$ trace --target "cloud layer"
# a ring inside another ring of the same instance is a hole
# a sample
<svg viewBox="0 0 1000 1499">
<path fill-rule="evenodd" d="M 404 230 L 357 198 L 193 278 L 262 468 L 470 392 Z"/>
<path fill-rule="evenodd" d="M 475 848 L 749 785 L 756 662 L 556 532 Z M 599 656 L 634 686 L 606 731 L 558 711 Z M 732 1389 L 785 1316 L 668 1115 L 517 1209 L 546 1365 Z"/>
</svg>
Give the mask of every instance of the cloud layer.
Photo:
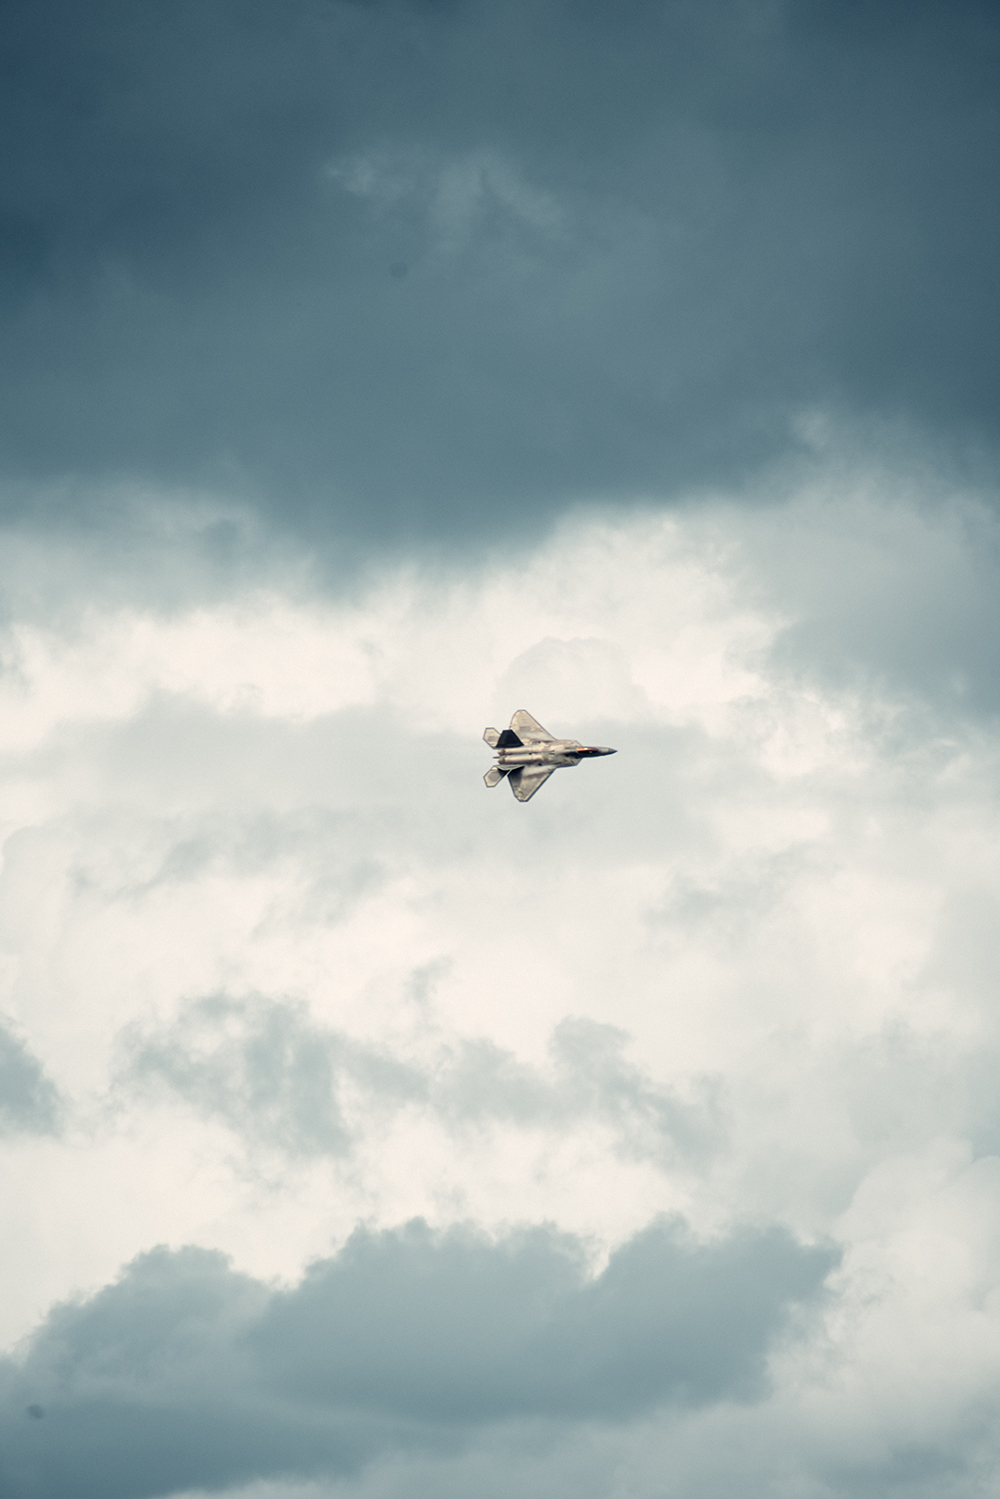
<svg viewBox="0 0 1000 1499">
<path fill-rule="evenodd" d="M 200 1250 L 151 1251 L 90 1302 L 55 1310 L 19 1367 L 6 1367 L 3 1474 L 6 1492 L 118 1496 L 158 1495 L 204 1483 L 218 1488 L 250 1476 L 351 1473 L 380 1453 L 458 1449 L 481 1427 L 520 1419 L 543 1423 L 628 1419 L 657 1404 L 747 1398 L 764 1393 L 764 1359 L 793 1302 L 814 1302 L 832 1256 L 799 1248 L 785 1233 L 743 1234 L 705 1248 L 689 1243 L 678 1223 L 654 1225 L 616 1253 L 599 1278 L 583 1279 L 583 1246 L 544 1228 L 494 1243 L 457 1229 L 440 1238 L 416 1223 L 395 1233 L 354 1235 L 337 1259 L 315 1264 L 297 1289 L 277 1292 L 231 1271 L 221 1256 Z"/>
<path fill-rule="evenodd" d="M 997 1444 L 987 1410 L 1000 1373 L 995 1264 L 1000 1218 L 993 941 L 1000 889 L 991 635 L 996 523 L 975 493 L 942 498 L 945 480 L 832 460 L 784 498 L 578 517 L 542 545 L 465 568 L 389 566 L 335 598 L 284 554 L 189 597 L 169 584 L 154 608 L 108 571 L 85 587 L 43 529 L 12 531 L 4 583 L 2 1007 L 9 1020 L 8 1133 L 0 1143 L 4 1200 L 19 1203 L 18 1231 L 2 1241 L 14 1493 L 71 1491 L 67 1453 L 87 1448 L 95 1492 L 178 1493 L 234 1484 L 236 1494 L 394 1498 L 416 1494 L 658 1494 L 668 1469 L 680 1495 L 801 1493 L 974 1496 L 989 1482 Z M 552 781 L 527 809 L 483 787 L 481 727 L 524 705 L 553 727 L 618 746 L 619 754 Z M 202 556 L 198 527 L 173 543 L 180 573 Z M 128 1471 L 103 1466 L 132 1441 Z"/>
<path fill-rule="evenodd" d="M 625 497 L 733 482 L 796 445 L 796 417 L 819 406 L 861 425 L 900 422 L 914 444 L 939 443 L 972 466 L 995 467 L 997 390 L 996 203 L 986 184 L 997 153 L 996 12 L 984 2 L 865 6 L 809 0 L 719 0 L 699 6 L 462 0 L 454 4 L 239 0 L 143 8 L 108 0 L 81 9 L 62 0 L 8 4 L 2 193 L 6 506 L 38 508 L 35 478 L 65 482 L 47 501 L 58 518 L 107 503 L 93 488 L 115 476 L 253 497 L 274 521 L 313 536 L 423 544 L 534 527 L 582 495 Z"/>
</svg>

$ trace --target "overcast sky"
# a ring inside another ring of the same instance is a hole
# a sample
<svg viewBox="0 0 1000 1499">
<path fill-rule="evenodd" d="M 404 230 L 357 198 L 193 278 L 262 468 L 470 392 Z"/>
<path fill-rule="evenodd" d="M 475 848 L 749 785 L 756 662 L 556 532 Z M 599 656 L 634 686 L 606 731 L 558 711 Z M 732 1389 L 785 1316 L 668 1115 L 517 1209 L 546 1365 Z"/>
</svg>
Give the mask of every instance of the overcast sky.
<svg viewBox="0 0 1000 1499">
<path fill-rule="evenodd" d="M 0 6 L 0 290 L 0 1496 L 19 1499 L 987 1499 L 1000 1477 L 1000 666 L 999 6 L 868 0 L 468 0 L 7 1 Z M 619 754 L 555 776 L 528 806 L 485 786 L 484 730 L 517 710 Z"/>
</svg>

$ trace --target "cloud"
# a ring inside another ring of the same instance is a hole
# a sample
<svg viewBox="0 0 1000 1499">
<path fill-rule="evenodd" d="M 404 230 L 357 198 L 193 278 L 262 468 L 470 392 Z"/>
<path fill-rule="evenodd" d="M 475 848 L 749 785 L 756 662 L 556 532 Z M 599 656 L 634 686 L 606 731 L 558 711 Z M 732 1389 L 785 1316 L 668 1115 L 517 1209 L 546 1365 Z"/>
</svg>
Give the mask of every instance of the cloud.
<svg viewBox="0 0 1000 1499">
<path fill-rule="evenodd" d="M 380 1102 L 401 1106 L 426 1090 L 420 1073 L 381 1051 L 311 1024 L 302 1007 L 258 997 L 240 1001 L 218 996 L 187 1004 L 176 1021 L 158 1034 L 143 1034 L 135 1027 L 121 1040 L 127 1057 L 122 1081 L 133 1087 L 155 1084 L 168 1088 L 191 1105 L 218 1116 L 251 1139 L 296 1154 L 345 1154 L 350 1150 L 353 1132 L 345 1119 L 339 1093 L 345 1082 L 361 1089 L 360 1107 L 367 1121 Z"/>
<path fill-rule="evenodd" d="M 72 481 L 50 504 L 62 520 L 86 504 L 90 523 L 115 528 L 102 495 L 120 477 L 242 498 L 277 525 L 336 549 L 347 536 L 368 548 L 530 535 L 582 496 L 624 499 L 741 483 L 765 461 L 802 447 L 794 419 L 815 408 L 863 425 L 900 422 L 906 443 L 925 441 L 955 457 L 971 441 L 995 468 L 998 347 L 992 257 L 998 211 L 987 184 L 997 148 L 991 69 L 997 17 L 979 0 L 863 10 L 809 0 L 691 5 L 533 3 L 373 4 L 215 0 L 142 15 L 116 0 L 79 9 L 61 0 L 20 0 L 6 10 L 10 65 L 3 97 L 4 337 L 0 384 L 8 420 L 5 506 L 35 511 L 38 479 Z"/>
<path fill-rule="evenodd" d="M 498 1355 L 476 1392 L 447 1383 L 448 1338 L 422 1395 L 456 1405 L 452 1425 L 406 1412 L 422 1393 L 403 1365 L 380 1414 L 313 1401 L 312 1385 L 343 1389 L 344 1365 L 294 1351 L 330 1287 L 319 1270 L 315 1303 L 281 1323 L 284 1393 L 249 1381 L 258 1356 L 203 1354 L 217 1393 L 192 1412 L 179 1377 L 182 1443 L 153 1415 L 133 1419 L 134 1450 L 204 1453 L 259 1412 L 240 1467 L 167 1473 L 177 1487 L 234 1483 L 370 1499 L 456 1494 L 660 1495 L 666 1472 L 680 1495 L 877 1492 L 890 1483 L 923 1499 L 935 1473 L 965 1499 L 993 1462 L 995 1432 L 977 1424 L 997 1385 L 996 962 L 998 812 L 990 650 L 996 527 L 980 495 L 948 492 L 940 473 L 874 468 L 819 446 L 813 467 L 759 503 L 579 515 L 543 543 L 468 565 L 384 567 L 337 596 L 293 569 L 145 607 L 101 573 L 81 610 L 92 553 L 48 556 L 40 537 L 0 553 L 15 613 L 3 636 L 0 731 L 4 813 L 0 935 L 1 1003 L 66 1104 L 59 1136 L 7 1135 L 0 1156 L 3 1198 L 19 1203 L 18 1230 L 0 1241 L 3 1338 L 30 1335 L 55 1303 L 90 1306 L 121 1265 L 156 1243 L 223 1250 L 255 1310 L 232 1318 L 256 1329 L 312 1262 L 329 1267 L 361 1221 L 374 1247 L 360 1256 L 387 1307 L 419 1264 L 445 1265 L 457 1288 L 470 1258 L 397 1253 L 401 1224 L 421 1217 L 433 1246 L 464 1222 L 474 1243 L 513 1246 L 512 1223 L 583 1256 L 578 1313 L 545 1322 L 524 1380 Z M 607 1263 L 639 1284 L 644 1229 L 681 1215 L 702 1248 L 744 1242 L 743 1224 L 780 1225 L 786 1242 L 841 1245 L 824 1319 L 768 1344 L 766 1393 L 748 1404 L 704 1365 L 684 1375 L 721 1399 L 641 1405 L 649 1366 L 585 1277 Z M 482 727 L 524 704 L 551 727 L 619 746 L 619 756 L 553 780 L 527 809 L 483 789 Z M 60 1398 L 48 1378 L 16 1395 L 17 1441 L 48 1444 Z M 296 1421 L 315 1477 L 265 1477 Z M 521 1386 L 546 1415 L 469 1416 Z M 149 1363 L 174 1357 L 170 1320 L 149 1335 Z M 99 1426 L 97 1399 L 74 1416 L 81 1452 Z M 67 604 L 49 621 L 36 602 L 63 577 Z M 964 661 L 970 690 L 956 697 L 944 662 Z M 525 1323 L 505 1302 L 511 1339 Z"/>
<path fill-rule="evenodd" d="M 436 1079 L 432 1101 L 455 1128 L 467 1123 L 499 1122 L 522 1127 L 539 1125 L 564 1129 L 588 1122 L 608 1127 L 617 1151 L 627 1158 L 671 1164 L 705 1157 L 720 1145 L 723 1128 L 720 1109 L 711 1085 L 700 1079 L 696 1101 L 684 1100 L 675 1091 L 656 1082 L 624 1056 L 631 1038 L 622 1029 L 581 1018 L 566 1018 L 555 1028 L 549 1044 L 554 1076 L 522 1064 L 488 1040 L 462 1042 Z"/>
<path fill-rule="evenodd" d="M 487 1038 L 443 1038 L 432 1032 L 400 1052 L 364 1043 L 311 1022 L 304 1005 L 253 996 L 238 1000 L 219 995 L 184 1004 L 175 1020 L 157 1032 L 132 1024 L 118 1040 L 123 1058 L 116 1088 L 126 1091 L 165 1090 L 195 1108 L 223 1120 L 248 1143 L 299 1156 L 348 1155 L 364 1135 L 401 1112 L 425 1114 L 452 1135 L 493 1128 L 568 1132 L 586 1123 L 608 1130 L 615 1149 L 628 1158 L 672 1165 L 701 1158 L 720 1145 L 723 1125 L 713 1089 L 703 1083 L 697 1101 L 687 1101 L 643 1073 L 623 1055 L 630 1038 L 622 1030 L 585 1019 L 563 1019 L 549 1043 L 550 1066 L 529 1066 Z"/>
<path fill-rule="evenodd" d="M 42 1065 L 10 1028 L 0 1023 L 0 1135 L 24 1133 L 45 1135 L 55 1133 L 61 1117 L 61 1102 L 57 1089 L 46 1075 Z"/>
<path fill-rule="evenodd" d="M 758 1399 L 766 1388 L 766 1359 L 795 1305 L 816 1307 L 834 1258 L 828 1250 L 802 1248 L 782 1230 L 740 1231 L 717 1243 L 697 1244 L 676 1220 L 655 1224 L 619 1250 L 596 1280 L 586 1277 L 584 1245 L 542 1227 L 492 1242 L 464 1228 L 435 1236 L 420 1222 L 390 1233 L 357 1232 L 337 1258 L 313 1265 L 299 1287 L 277 1291 L 232 1271 L 222 1256 L 195 1249 L 151 1251 L 128 1267 L 118 1282 L 83 1303 L 56 1308 L 19 1360 L 3 1368 L 6 1417 L 2 1464 L 6 1491 L 138 1499 L 200 1484 L 219 1488 L 253 1475 L 349 1473 L 391 1450 L 452 1450 L 482 1427 L 526 1417 L 536 1422 L 628 1421 L 655 1405 Z"/>
<path fill-rule="evenodd" d="M 856 690 L 924 714 L 928 708 L 946 724 L 995 714 L 1000 700 L 995 669 L 997 618 L 994 603 L 1000 540 L 991 489 L 961 488 L 946 471 L 921 460 L 876 458 L 860 463 L 832 436 L 828 452 L 829 468 L 816 467 L 805 505 L 761 511 L 747 527 L 733 517 L 750 573 L 785 617 L 771 648 L 772 666 L 807 681 Z"/>
</svg>

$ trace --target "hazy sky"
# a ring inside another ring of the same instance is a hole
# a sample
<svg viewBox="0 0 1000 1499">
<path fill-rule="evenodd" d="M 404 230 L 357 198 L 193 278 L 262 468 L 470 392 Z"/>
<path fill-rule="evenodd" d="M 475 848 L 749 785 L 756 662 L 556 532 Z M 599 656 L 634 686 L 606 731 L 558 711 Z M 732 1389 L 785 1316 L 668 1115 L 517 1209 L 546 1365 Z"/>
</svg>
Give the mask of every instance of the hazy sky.
<svg viewBox="0 0 1000 1499">
<path fill-rule="evenodd" d="M 332 0 L 7 0 L 1 5 L 0 289 L 0 1497 L 54 1499 L 988 1499 L 1000 1480 L 1000 513 L 1000 300 L 997 296 L 1000 6 L 777 0 L 354 3 Z M 618 755 L 554 777 L 527 807 L 483 786 L 483 732 L 522 706 L 555 732 L 616 746 Z"/>
</svg>

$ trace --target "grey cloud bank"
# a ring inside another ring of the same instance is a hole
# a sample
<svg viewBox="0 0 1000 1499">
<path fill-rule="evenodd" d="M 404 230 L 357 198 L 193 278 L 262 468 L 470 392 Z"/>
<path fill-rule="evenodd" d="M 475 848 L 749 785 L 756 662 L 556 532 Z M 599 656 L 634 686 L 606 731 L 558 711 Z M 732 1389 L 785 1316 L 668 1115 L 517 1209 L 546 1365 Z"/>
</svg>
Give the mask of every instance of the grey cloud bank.
<svg viewBox="0 0 1000 1499">
<path fill-rule="evenodd" d="M 250 499 L 282 526 L 383 542 L 529 530 L 579 497 L 666 494 L 748 476 L 761 462 L 799 447 L 791 419 L 804 407 L 823 407 L 860 422 L 896 421 L 953 457 L 974 452 L 995 468 L 999 344 L 993 262 L 999 207 L 989 185 L 1000 142 L 995 80 L 1000 21 L 986 0 L 952 4 L 738 3 L 533 3 L 373 4 L 215 0 L 208 4 L 9 2 L 5 7 L 3 226 L 2 450 L 8 507 L 63 514 L 116 477 L 211 488 Z M 37 480 L 69 479 L 70 487 L 40 499 Z"/>
<path fill-rule="evenodd" d="M 221 1255 L 195 1249 L 151 1251 L 90 1301 L 55 1309 L 20 1361 L 4 1363 L 3 1493 L 12 1497 L 139 1499 L 197 1485 L 222 1487 L 252 1476 L 350 1473 L 388 1451 L 452 1451 L 482 1426 L 529 1417 L 536 1422 L 627 1421 L 666 1401 L 686 1405 L 759 1398 L 766 1390 L 765 1358 L 795 1305 L 816 1307 L 834 1258 L 830 1250 L 800 1247 L 784 1230 L 739 1231 L 716 1243 L 697 1245 L 676 1220 L 655 1224 L 617 1251 L 595 1281 L 586 1278 L 583 1244 L 544 1227 L 492 1242 L 461 1228 L 436 1236 L 420 1223 L 376 1236 L 359 1230 L 336 1259 L 315 1264 L 297 1289 L 277 1291 L 231 1270 Z"/>
</svg>

